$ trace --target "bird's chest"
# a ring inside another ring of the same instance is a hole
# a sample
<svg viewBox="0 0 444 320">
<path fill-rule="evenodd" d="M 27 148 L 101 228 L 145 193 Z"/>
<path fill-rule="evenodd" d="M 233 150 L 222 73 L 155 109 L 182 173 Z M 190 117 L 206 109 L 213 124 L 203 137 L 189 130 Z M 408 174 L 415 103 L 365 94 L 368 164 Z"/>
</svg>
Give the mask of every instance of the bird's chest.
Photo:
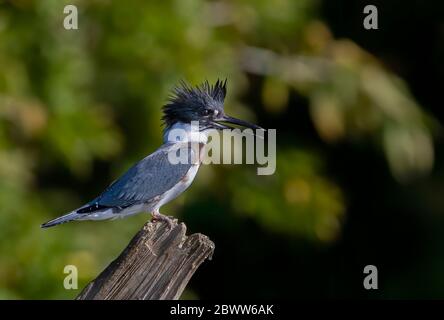
<svg viewBox="0 0 444 320">
<path fill-rule="evenodd" d="M 182 191 L 189 187 L 189 186 L 193 181 L 196 175 L 200 165 L 200 163 L 197 163 L 192 166 L 187 173 L 181 180 L 178 184 L 179 185 L 178 188 L 183 189 Z"/>
<path fill-rule="evenodd" d="M 196 175 L 199 168 L 200 163 L 199 163 L 190 167 L 190 168 L 180 181 L 179 181 L 169 190 L 162 195 L 160 200 L 156 205 L 155 207 L 158 208 L 174 199 L 180 195 L 182 193 L 190 186 L 194 179 Z"/>
<path fill-rule="evenodd" d="M 188 145 L 188 151 L 190 152 L 190 156 L 189 160 L 190 160 L 192 165 L 188 171 L 176 185 L 174 189 L 179 192 L 183 192 L 193 181 L 196 175 L 203 158 L 204 152 L 204 143 L 194 143 Z"/>
</svg>

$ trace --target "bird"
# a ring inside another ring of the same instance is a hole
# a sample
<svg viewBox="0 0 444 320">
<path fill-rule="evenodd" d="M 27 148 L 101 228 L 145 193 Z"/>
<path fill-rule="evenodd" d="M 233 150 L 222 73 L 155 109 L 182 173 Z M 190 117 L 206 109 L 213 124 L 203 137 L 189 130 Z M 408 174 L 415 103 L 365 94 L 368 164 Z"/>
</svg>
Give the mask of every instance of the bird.
<svg viewBox="0 0 444 320">
<path fill-rule="evenodd" d="M 150 213 L 153 221 L 166 221 L 171 226 L 171 218 L 160 213 L 160 208 L 177 197 L 187 189 L 194 180 L 202 160 L 198 152 L 204 147 L 208 140 L 208 133 L 213 130 L 233 129 L 232 124 L 255 130 L 265 130 L 254 124 L 226 115 L 224 111 L 224 103 L 227 92 L 227 79 L 223 80 L 218 79 L 213 85 L 206 81 L 193 87 L 182 80 L 173 89 L 166 103 L 162 108 L 163 114 L 162 118 L 164 127 L 163 136 L 163 144 L 155 151 L 132 166 L 119 178 L 112 183 L 98 196 L 84 205 L 66 214 L 42 224 L 41 228 L 46 228 L 72 221 L 97 220 L 120 218 L 143 212 Z M 170 161 L 170 155 L 179 151 L 186 151 L 187 161 L 181 161 L 177 163 Z M 197 134 L 193 134 L 192 121 L 198 121 Z M 174 129 L 184 133 L 179 137 L 171 134 Z M 196 144 L 199 150 L 195 148 Z"/>
</svg>

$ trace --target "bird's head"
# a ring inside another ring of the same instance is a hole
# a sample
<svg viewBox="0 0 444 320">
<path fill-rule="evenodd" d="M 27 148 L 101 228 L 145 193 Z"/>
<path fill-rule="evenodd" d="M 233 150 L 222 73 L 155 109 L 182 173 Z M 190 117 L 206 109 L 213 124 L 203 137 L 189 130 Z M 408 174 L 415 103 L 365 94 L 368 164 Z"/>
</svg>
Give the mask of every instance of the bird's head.
<svg viewBox="0 0 444 320">
<path fill-rule="evenodd" d="M 233 129 L 227 124 L 233 124 L 253 129 L 262 129 L 258 126 L 242 120 L 231 117 L 225 114 L 224 109 L 224 101 L 227 90 L 227 81 L 217 80 L 214 85 L 210 85 L 208 81 L 196 87 L 192 87 L 182 81 L 174 90 L 168 102 L 163 108 L 163 120 L 167 129 L 180 122 L 185 123 L 190 123 L 193 121 L 199 121 L 199 131 L 203 131 L 211 129 Z"/>
</svg>

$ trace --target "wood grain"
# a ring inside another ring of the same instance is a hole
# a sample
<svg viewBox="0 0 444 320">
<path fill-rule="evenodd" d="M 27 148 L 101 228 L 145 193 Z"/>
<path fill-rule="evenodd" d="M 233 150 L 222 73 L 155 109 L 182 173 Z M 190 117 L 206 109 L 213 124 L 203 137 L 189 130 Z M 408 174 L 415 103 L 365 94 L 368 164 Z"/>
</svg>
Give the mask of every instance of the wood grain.
<svg viewBox="0 0 444 320">
<path fill-rule="evenodd" d="M 178 299 L 192 276 L 204 260 L 211 259 L 215 246 L 213 242 L 206 236 L 201 234 L 193 234 L 186 237 L 186 226 L 182 223 L 178 224 L 175 219 L 170 230 L 166 222 L 147 222 L 143 227 L 134 237 L 124 251 L 94 280 L 86 286 L 76 299 L 81 300 L 125 300 Z"/>
</svg>

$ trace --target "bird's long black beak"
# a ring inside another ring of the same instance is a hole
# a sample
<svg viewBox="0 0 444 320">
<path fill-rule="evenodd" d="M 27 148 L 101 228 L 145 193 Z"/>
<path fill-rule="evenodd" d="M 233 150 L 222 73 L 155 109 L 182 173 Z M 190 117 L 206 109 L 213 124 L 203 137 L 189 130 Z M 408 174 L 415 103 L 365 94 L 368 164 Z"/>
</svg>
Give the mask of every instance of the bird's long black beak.
<svg viewBox="0 0 444 320">
<path fill-rule="evenodd" d="M 225 115 L 222 118 L 218 119 L 214 122 L 216 128 L 221 129 L 232 129 L 234 128 L 225 124 L 226 123 L 233 124 L 241 126 L 252 129 L 259 129 L 264 130 L 261 127 L 243 120 L 239 119 Z"/>
</svg>

